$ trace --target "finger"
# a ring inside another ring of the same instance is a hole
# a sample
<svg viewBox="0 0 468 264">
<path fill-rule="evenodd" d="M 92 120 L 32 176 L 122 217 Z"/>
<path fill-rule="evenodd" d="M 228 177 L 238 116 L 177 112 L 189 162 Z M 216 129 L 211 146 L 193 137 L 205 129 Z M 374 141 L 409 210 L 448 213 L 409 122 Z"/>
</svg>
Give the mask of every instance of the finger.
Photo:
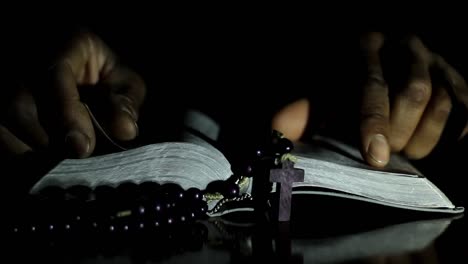
<svg viewBox="0 0 468 264">
<path fill-rule="evenodd" d="M 68 156 L 76 158 L 81 158 L 89 156 L 93 151 L 95 144 L 95 139 L 94 130 L 89 116 L 86 109 L 80 100 L 75 76 L 72 70 L 71 61 L 67 59 L 63 59 L 57 63 L 51 72 L 51 80 L 47 88 L 51 92 L 45 91 L 45 94 L 50 94 L 52 98 L 47 101 L 42 101 L 43 105 L 48 101 L 47 111 L 51 117 L 55 117 L 53 125 L 49 122 L 50 133 L 55 136 L 50 138 L 55 140 L 54 144 L 58 147 L 65 146 L 64 150 Z"/>
<path fill-rule="evenodd" d="M 15 136 L 5 127 L 1 125 L 0 126 L 0 153 L 8 155 L 19 155 L 31 150 L 31 148 L 26 144 Z"/>
<path fill-rule="evenodd" d="M 99 37 L 89 32 L 81 32 L 74 37 L 70 42 L 70 44 L 59 57 L 58 61 L 67 61 L 74 75 L 76 82 L 80 85 L 94 85 L 98 82 L 100 78 L 106 76 L 114 67 L 116 59 L 114 54 L 112 52 Z"/>
<path fill-rule="evenodd" d="M 80 158 L 89 156 L 94 149 L 95 143 L 95 136 L 92 124 L 86 108 L 80 101 L 80 96 L 78 92 L 78 85 L 92 85 L 97 83 L 101 77 L 106 75 L 112 68 L 114 64 L 115 57 L 99 38 L 92 34 L 84 31 L 71 41 L 71 44 L 58 59 L 56 64 L 52 71 L 52 83 L 49 88 L 53 96 L 52 109 L 59 112 L 57 119 L 60 125 L 61 132 L 58 136 L 59 140 L 65 138 L 66 151 L 70 153 L 72 156 Z"/>
<path fill-rule="evenodd" d="M 105 125 L 112 136 L 120 140 L 130 140 L 135 138 L 138 134 L 138 127 L 137 123 L 139 115 L 139 110 L 145 97 L 146 89 L 144 81 L 134 72 L 122 66 L 117 66 L 109 73 L 103 81 L 103 84 L 109 87 L 111 91 L 110 96 L 111 109 Z"/>
<path fill-rule="evenodd" d="M 448 82 L 448 91 L 452 94 L 451 99 L 456 101 L 458 107 L 465 107 L 461 110 L 468 111 L 468 86 L 466 82 L 462 76 L 441 57 L 437 54 L 434 58 L 434 64 L 440 68 L 445 75 L 444 77 Z M 464 138 L 468 133 L 468 117 L 467 120 L 462 120 L 459 122 L 466 122 L 465 126 L 461 134 L 459 139 Z"/>
<path fill-rule="evenodd" d="M 410 68 L 408 84 L 395 97 L 392 107 L 390 122 L 390 144 L 393 150 L 397 151 L 401 151 L 405 146 L 413 134 L 422 116 L 431 96 L 431 83 L 429 71 L 430 59 L 430 53 L 418 38 L 411 38 L 408 43 L 409 48 L 413 56 L 413 62 Z"/>
<path fill-rule="evenodd" d="M 39 122 L 36 105 L 33 97 L 29 92 L 24 89 L 20 89 L 13 99 L 10 106 L 8 107 L 6 119 L 6 124 L 11 133 L 12 133 L 21 140 L 34 149 L 47 147 L 48 143 L 48 137 L 44 129 Z"/>
<path fill-rule="evenodd" d="M 307 123 L 309 119 L 309 112 L 310 102 L 305 98 L 300 99 L 287 105 L 281 109 L 273 116 L 272 123 L 272 129 L 281 132 L 287 138 L 293 141 L 297 141 L 300 140 L 306 129 Z"/>
<path fill-rule="evenodd" d="M 384 80 L 379 54 L 384 42 L 382 34 L 370 34 L 364 41 L 363 48 L 364 56 L 366 60 L 368 75 L 367 81 L 363 88 L 363 94 L 361 108 L 361 123 L 360 128 L 361 132 L 362 152 L 364 158 L 371 165 L 380 167 L 385 166 L 388 162 L 390 154 L 390 149 L 388 144 L 389 114 L 389 110 L 388 87 Z"/>
<path fill-rule="evenodd" d="M 442 87 L 438 87 L 434 90 L 433 95 L 414 133 L 405 148 L 404 151 L 407 156 L 412 159 L 420 159 L 428 155 L 434 148 L 437 144 L 441 136 L 448 119 L 452 106 L 451 100 L 446 90 Z"/>
</svg>

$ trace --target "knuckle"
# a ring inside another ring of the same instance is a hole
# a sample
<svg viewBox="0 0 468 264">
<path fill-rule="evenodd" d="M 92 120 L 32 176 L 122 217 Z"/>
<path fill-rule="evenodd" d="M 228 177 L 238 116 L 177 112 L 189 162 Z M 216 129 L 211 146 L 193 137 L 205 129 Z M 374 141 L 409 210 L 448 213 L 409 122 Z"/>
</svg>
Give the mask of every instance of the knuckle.
<svg viewBox="0 0 468 264">
<path fill-rule="evenodd" d="M 403 95 L 407 100 L 413 104 L 418 105 L 423 105 L 427 103 L 431 96 L 431 84 L 425 81 L 416 80 L 418 81 L 413 81 L 409 83 L 408 88 L 404 91 Z"/>
<path fill-rule="evenodd" d="M 375 108 L 369 109 L 364 109 L 361 114 L 361 130 L 364 132 L 369 130 L 376 131 L 385 131 L 387 130 L 388 122 L 388 116 L 384 114 L 384 113 L 383 109 L 379 109 L 379 107 Z"/>
<path fill-rule="evenodd" d="M 418 37 L 414 35 L 412 35 L 407 38 L 407 44 L 409 49 L 413 54 L 415 56 L 420 59 L 424 61 L 428 61 L 432 58 L 433 60 L 432 54 L 427 48 L 424 44 L 422 40 Z"/>
<path fill-rule="evenodd" d="M 407 38 L 406 43 L 407 41 L 408 46 L 416 48 L 421 46 L 422 45 L 422 41 L 421 40 L 418 36 L 414 35 L 409 35 Z"/>
<path fill-rule="evenodd" d="M 16 96 L 8 109 L 8 114 L 7 114 L 10 118 L 24 120 L 29 120 L 33 119 L 37 117 L 37 112 L 35 104 L 33 100 L 27 96 L 23 94 Z"/>
<path fill-rule="evenodd" d="M 362 36 L 361 41 L 361 47 L 366 50 L 376 50 L 380 49 L 383 45 L 384 41 L 384 35 L 380 32 L 369 32 Z"/>
<path fill-rule="evenodd" d="M 433 116 L 434 120 L 438 123 L 445 123 L 445 122 L 450 114 L 452 109 L 452 104 L 450 98 L 446 97 L 444 97 L 438 101 L 433 110 Z"/>
<path fill-rule="evenodd" d="M 75 37 L 75 41 L 82 43 L 86 43 L 90 41 L 94 41 L 96 38 L 95 33 L 94 35 L 91 31 L 85 30 L 80 30 L 80 31 L 76 33 Z"/>
<path fill-rule="evenodd" d="M 373 89 L 378 88 L 382 89 L 383 87 L 384 89 L 388 88 L 388 84 L 386 82 L 381 76 L 374 74 L 370 74 L 368 78 L 367 83 L 368 88 Z"/>
</svg>

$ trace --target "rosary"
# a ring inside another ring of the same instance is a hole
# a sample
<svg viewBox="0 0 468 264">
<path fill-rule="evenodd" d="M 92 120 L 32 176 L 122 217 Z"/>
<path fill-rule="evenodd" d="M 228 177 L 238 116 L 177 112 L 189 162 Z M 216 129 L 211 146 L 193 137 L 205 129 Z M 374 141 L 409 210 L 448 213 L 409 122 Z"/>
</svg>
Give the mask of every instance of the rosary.
<svg viewBox="0 0 468 264">
<path fill-rule="evenodd" d="M 39 194 L 29 196 L 15 213 L 14 221 L 8 225 L 8 230 L 15 234 L 40 234 L 48 236 L 52 234 L 81 233 L 129 233 L 176 229 L 209 217 L 208 201 L 215 199 L 251 199 L 256 198 L 255 194 L 240 194 L 240 186 L 246 179 L 264 176 L 265 171 L 269 172 L 266 179 L 263 183 L 262 190 L 269 191 L 270 182 L 277 182 L 281 187 L 279 193 L 280 199 L 278 221 L 289 221 L 292 181 L 303 181 L 303 171 L 295 174 L 289 157 L 293 147 L 293 143 L 277 131 L 273 131 L 270 142 L 265 146 L 256 150 L 250 163 L 226 180 L 213 182 L 208 185 L 205 190 L 190 188 L 185 190 L 177 184 L 171 183 L 160 184 L 156 182 L 145 182 L 138 184 L 129 182 L 123 183 L 115 188 L 108 186 L 99 186 L 94 189 L 84 186 L 75 186 L 65 189 L 54 186 L 44 188 Z"/>
</svg>

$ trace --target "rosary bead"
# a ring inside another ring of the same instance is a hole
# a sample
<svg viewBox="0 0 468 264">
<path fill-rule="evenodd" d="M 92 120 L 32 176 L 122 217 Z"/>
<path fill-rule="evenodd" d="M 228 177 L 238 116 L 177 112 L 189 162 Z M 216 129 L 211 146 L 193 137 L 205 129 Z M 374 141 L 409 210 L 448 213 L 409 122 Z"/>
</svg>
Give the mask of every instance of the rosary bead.
<svg viewBox="0 0 468 264">
<path fill-rule="evenodd" d="M 140 192 L 145 198 L 149 199 L 153 198 L 157 196 L 160 188 L 161 188 L 160 184 L 159 184 L 155 182 L 148 181 L 140 183 L 139 188 L 140 188 Z"/>
<path fill-rule="evenodd" d="M 185 197 L 189 202 L 202 200 L 203 199 L 203 195 L 201 191 L 197 188 L 189 188 L 185 193 Z"/>
<path fill-rule="evenodd" d="M 116 188 L 116 189 L 119 201 L 120 200 L 129 201 L 134 200 L 138 195 L 138 185 L 132 182 L 125 182 L 121 184 Z"/>
<path fill-rule="evenodd" d="M 61 201 L 65 199 L 65 190 L 62 188 L 58 186 L 48 186 L 46 187 L 40 191 L 40 195 L 54 201 Z"/>
<path fill-rule="evenodd" d="M 276 146 L 276 150 L 282 155 L 283 154 L 290 153 L 293 149 L 294 148 L 293 144 L 289 139 L 285 138 L 281 138 Z"/>
<path fill-rule="evenodd" d="M 115 188 L 105 185 L 100 185 L 102 186 L 97 186 L 94 191 L 94 193 L 96 200 L 101 201 L 114 201 L 117 195 Z"/>
<path fill-rule="evenodd" d="M 245 168 L 245 176 L 250 177 L 254 176 L 253 175 L 254 169 L 252 165 L 247 165 Z"/>
<path fill-rule="evenodd" d="M 82 185 L 76 185 L 69 188 L 67 188 L 66 192 L 69 197 L 70 195 L 70 199 L 74 199 L 82 202 L 87 201 L 91 198 L 92 191 L 90 187 Z"/>
<path fill-rule="evenodd" d="M 259 149 L 257 149 L 255 153 L 256 157 L 259 158 L 263 158 L 265 156 L 265 152 L 263 150 Z"/>
<path fill-rule="evenodd" d="M 161 190 L 164 195 L 169 198 L 170 201 L 173 202 L 179 201 L 183 199 L 184 197 L 184 191 L 182 187 L 177 184 L 173 183 L 167 183 L 163 185 L 162 184 Z"/>
<path fill-rule="evenodd" d="M 225 185 L 223 193 L 224 196 L 228 198 L 232 198 L 238 196 L 239 194 L 239 186 L 236 184 L 232 182 L 227 182 Z"/>
<path fill-rule="evenodd" d="M 197 214 L 201 215 L 205 215 L 206 214 L 208 210 L 208 206 L 206 202 L 203 201 L 196 204 L 196 210 Z"/>
</svg>

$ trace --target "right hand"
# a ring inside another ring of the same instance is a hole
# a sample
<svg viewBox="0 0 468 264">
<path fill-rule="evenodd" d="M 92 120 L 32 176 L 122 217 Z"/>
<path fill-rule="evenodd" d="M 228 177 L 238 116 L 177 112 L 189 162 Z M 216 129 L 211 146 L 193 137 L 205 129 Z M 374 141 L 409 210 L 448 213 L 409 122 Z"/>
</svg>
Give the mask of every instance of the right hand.
<svg viewBox="0 0 468 264">
<path fill-rule="evenodd" d="M 0 107 L 0 155 L 19 155 L 29 151 L 47 148 L 60 151 L 67 157 L 76 158 L 85 158 L 92 154 L 96 145 L 96 136 L 92 121 L 86 108 L 81 99 L 82 92 L 86 90 L 93 93 L 92 100 L 97 102 L 102 117 L 101 121 L 109 136 L 119 140 L 126 141 L 134 139 L 138 134 L 138 111 L 144 99 L 146 89 L 144 81 L 134 72 L 118 62 L 117 58 L 105 43 L 97 36 L 88 32 L 82 32 L 75 35 L 64 49 L 59 52 L 51 67 L 44 76 L 47 81 L 24 84 L 13 87 L 8 87 L 8 97 Z M 95 94 L 105 95 L 98 98 Z"/>
<path fill-rule="evenodd" d="M 362 38 L 360 50 L 365 60 L 365 87 L 353 90 L 351 96 L 347 96 L 343 106 L 336 107 L 339 93 L 334 93 L 319 99 L 324 102 L 322 108 L 310 104 L 309 99 L 302 99 L 285 106 L 276 113 L 272 121 L 272 128 L 281 131 L 287 137 L 295 141 L 300 140 L 310 122 L 317 122 L 317 120 L 310 120 L 309 113 L 315 111 L 315 116 L 336 116 L 316 126 L 331 126 L 339 133 L 354 135 L 354 130 L 359 130 L 362 156 L 371 166 L 384 167 L 389 161 L 390 153 L 401 153 L 414 160 L 421 159 L 429 155 L 435 148 L 447 126 L 448 118 L 457 105 L 459 111 L 468 111 L 468 85 L 464 78 L 438 54 L 429 50 L 418 37 L 412 37 L 396 42 L 387 41 L 382 33 L 369 33 Z M 459 141 L 468 135 L 468 120 L 463 116 L 460 121 L 462 131 L 452 137 Z M 384 48 L 391 48 L 392 61 L 386 65 L 381 58 Z M 355 66 L 360 66 L 357 60 Z M 354 86 L 351 82 L 349 88 Z"/>
</svg>

